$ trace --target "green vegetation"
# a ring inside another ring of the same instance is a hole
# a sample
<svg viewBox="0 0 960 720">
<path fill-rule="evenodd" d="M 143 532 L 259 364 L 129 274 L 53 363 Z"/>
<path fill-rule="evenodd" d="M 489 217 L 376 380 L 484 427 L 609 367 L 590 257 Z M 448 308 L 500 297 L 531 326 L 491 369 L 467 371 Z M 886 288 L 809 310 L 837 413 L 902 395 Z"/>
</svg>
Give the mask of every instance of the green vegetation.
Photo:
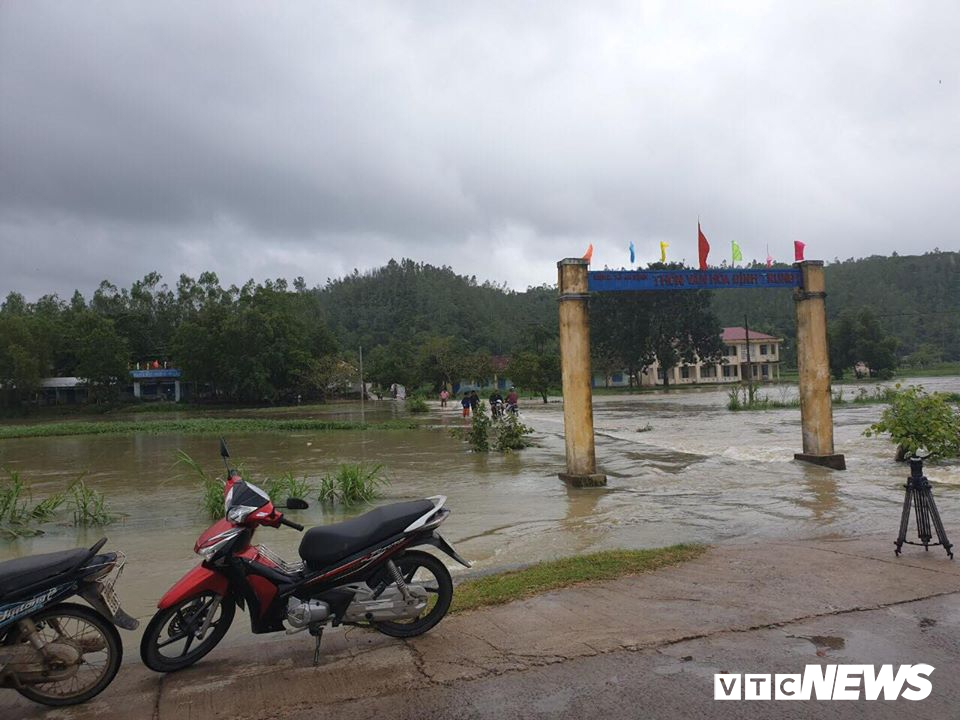
<svg viewBox="0 0 960 720">
<path fill-rule="evenodd" d="M 888 433 L 892 441 L 897 444 L 897 459 L 901 460 L 912 455 L 921 449 L 926 449 L 932 458 L 946 458 L 960 456 L 960 406 L 949 405 L 957 398 L 940 393 L 926 393 L 921 386 L 912 386 L 902 389 L 897 384 L 897 392 L 892 394 L 890 406 L 884 410 L 880 420 L 869 427 L 864 433 L 868 437 Z"/>
<path fill-rule="evenodd" d="M 474 452 L 487 452 L 490 448 L 490 434 L 491 420 L 486 414 L 486 405 L 482 400 L 476 412 L 473 412 L 469 429 L 455 428 L 450 431 L 452 436 L 465 441 L 469 443 Z"/>
<path fill-rule="evenodd" d="M 175 464 L 181 464 L 187 466 L 194 474 L 199 482 L 201 495 L 201 507 L 204 514 L 207 518 L 214 520 L 222 518 L 225 512 L 224 495 L 224 483 L 215 477 L 208 475 L 199 463 L 183 450 L 178 450 Z"/>
<path fill-rule="evenodd" d="M 831 370 L 834 379 L 841 379 L 859 363 L 864 363 L 868 369 L 869 376 L 884 379 L 892 378 L 898 362 L 895 352 L 898 344 L 896 338 L 885 333 L 873 311 L 869 308 L 861 308 L 858 313 L 844 312 L 829 328 L 829 350 Z"/>
<path fill-rule="evenodd" d="M 30 487 L 16 471 L 8 471 L 8 477 L 0 486 L 0 537 L 14 538 L 31 535 L 40 534 L 40 530 L 31 526 L 50 520 L 66 499 L 63 493 L 55 494 L 34 504 Z"/>
<path fill-rule="evenodd" d="M 646 550 L 614 550 L 544 562 L 521 570 L 500 573 L 466 581 L 457 585 L 451 612 L 461 612 L 526 598 L 549 591 L 571 586 L 603 582 L 625 576 L 643 573 L 694 559 L 706 551 L 706 546 L 685 544 Z"/>
<path fill-rule="evenodd" d="M 371 466 L 360 464 L 340 464 L 334 473 L 326 475 L 321 479 L 318 498 L 321 502 L 329 504 L 337 503 L 346 506 L 373 502 L 380 494 L 380 488 L 390 483 L 383 475 L 383 466 L 379 464 Z"/>
<path fill-rule="evenodd" d="M 492 448 L 499 452 L 506 453 L 525 448 L 532 444 L 527 437 L 534 432 L 532 428 L 523 424 L 515 414 L 507 412 L 500 418 L 492 419 L 486 413 L 486 404 L 481 402 L 477 411 L 473 413 L 469 428 L 451 428 L 451 435 L 468 443 L 474 452 L 487 452 Z"/>
<path fill-rule="evenodd" d="M 772 399 L 748 386 L 738 385 L 728 389 L 728 398 L 727 409 L 733 411 L 749 411 L 779 409 L 800 408 L 799 398 L 791 398 L 787 396 L 785 386 L 780 399 Z"/>
<path fill-rule="evenodd" d="M 139 433 L 158 434 L 228 434 L 262 432 L 287 432 L 356 430 L 361 429 L 384 430 L 415 429 L 417 424 L 407 421 L 390 421 L 379 423 L 366 423 L 301 419 L 291 420 L 240 418 L 213 418 L 169 419 L 160 418 L 134 421 L 61 422 L 27 425 L 0 425 L 0 439 L 27 437 L 40 437 L 82 435 L 123 435 Z"/>
<path fill-rule="evenodd" d="M 429 409 L 425 399 L 419 396 L 411 396 L 406 399 L 406 407 L 409 412 L 414 413 L 425 413 Z"/>
<path fill-rule="evenodd" d="M 960 376 L 960 362 L 940 362 L 933 365 L 919 367 L 905 363 L 901 365 L 898 375 L 916 377 L 931 377 L 954 376 Z"/>
<path fill-rule="evenodd" d="M 495 438 L 493 444 L 494 449 L 500 452 L 506 453 L 522 449 L 532 444 L 528 437 L 533 432 L 532 428 L 523 424 L 517 415 L 509 412 L 494 424 L 494 432 Z"/>
<path fill-rule="evenodd" d="M 51 294 L 32 302 L 13 292 L 0 304 L 0 410 L 33 412 L 45 376 L 75 376 L 86 380 L 90 402 L 113 407 L 134 363 L 158 360 L 180 368 L 189 399 L 199 404 L 320 402 L 337 393 L 352 393 L 359 376 L 359 347 L 364 347 L 365 377 L 383 388 L 399 382 L 411 393 L 426 387 L 430 394 L 463 378 L 488 380 L 503 375 L 502 357 L 514 360 L 507 373 L 523 390 L 543 396 L 558 384 L 556 288 L 545 286 L 514 293 L 499 285 L 457 275 L 449 268 L 402 260 L 365 273 L 358 272 L 311 289 L 299 277 L 290 284 L 281 279 L 224 288 L 215 273 L 179 277 L 171 288 L 154 272 L 123 289 L 104 281 L 89 299 L 77 292 L 68 301 Z M 957 294 L 960 253 L 935 251 L 922 256 L 837 260 L 825 267 L 835 373 L 852 371 L 851 361 L 864 361 L 874 374 L 886 375 L 899 363 L 917 373 L 960 371 L 960 299 Z M 665 370 L 694 357 L 713 358 L 718 350 L 720 325 L 742 325 L 746 314 L 752 329 L 786 338 L 781 357 L 786 367 L 795 365 L 795 306 L 789 289 L 740 289 L 715 292 L 601 294 L 591 299 L 594 368 L 601 374 L 627 369 L 632 378 L 655 357 Z"/>
<path fill-rule="evenodd" d="M 960 275 L 960 253 L 935 250 L 924 255 L 835 259 L 825 266 L 828 320 L 834 324 L 842 315 L 855 316 L 865 307 L 873 312 L 883 337 L 895 337 L 900 364 L 907 369 L 900 374 L 914 375 L 930 366 L 937 358 L 948 363 L 960 361 L 960 298 L 957 279 Z M 796 327 L 794 301 L 790 289 L 736 289 L 713 293 L 711 306 L 723 325 L 742 325 L 744 316 L 748 315 L 751 329 L 785 338 L 781 359 L 786 367 L 796 367 Z M 950 371 L 935 374 L 960 374 L 960 366 Z M 752 267 L 763 268 L 763 262 L 755 262 Z"/>
<path fill-rule="evenodd" d="M 543 403 L 547 403 L 548 394 L 551 388 L 555 387 L 561 382 L 560 359 L 557 350 L 543 353 L 527 350 L 519 353 L 513 357 L 508 366 L 506 372 L 513 382 L 522 387 L 539 395 L 542 399 Z"/>
<path fill-rule="evenodd" d="M 84 527 L 108 525 L 113 522 L 117 517 L 109 512 L 104 495 L 100 492 L 88 486 L 83 477 L 79 477 L 68 489 L 68 500 L 73 510 L 73 525 Z"/>
<path fill-rule="evenodd" d="M 276 478 L 268 478 L 265 484 L 265 489 L 273 503 L 282 503 L 288 498 L 304 499 L 312 495 L 314 488 L 307 476 L 297 479 L 290 470 Z"/>
</svg>

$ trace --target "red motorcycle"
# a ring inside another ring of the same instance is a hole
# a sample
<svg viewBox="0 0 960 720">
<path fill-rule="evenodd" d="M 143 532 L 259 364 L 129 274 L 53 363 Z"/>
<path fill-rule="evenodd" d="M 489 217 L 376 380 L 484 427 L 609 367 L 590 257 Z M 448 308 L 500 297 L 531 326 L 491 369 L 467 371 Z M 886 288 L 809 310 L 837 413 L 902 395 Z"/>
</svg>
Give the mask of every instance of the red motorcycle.
<svg viewBox="0 0 960 720">
<path fill-rule="evenodd" d="M 249 611 L 252 632 L 259 634 L 286 630 L 289 635 L 306 629 L 316 638 L 314 664 L 318 662 L 322 632 L 326 626 L 349 625 L 368 626 L 392 637 L 413 637 L 427 632 L 443 618 L 452 602 L 453 584 L 448 570 L 436 556 L 414 547 L 433 546 L 466 567 L 471 567 L 436 530 L 449 515 L 443 496 L 382 506 L 354 519 L 307 530 L 299 547 L 300 562 L 288 563 L 264 546 L 250 544 L 257 526 L 287 526 L 302 532 L 303 526 L 286 519 L 263 490 L 243 480 L 228 464 L 225 491 L 225 518 L 214 523 L 198 539 L 193 550 L 204 559 L 159 599 L 158 610 L 146 628 L 140 647 L 142 661 L 153 671 L 170 672 L 185 668 L 205 656 L 221 641 L 233 621 L 236 605 Z M 304 509 L 308 503 L 291 497 L 283 509 Z M 229 453 L 222 439 L 219 448 L 226 464 Z"/>
</svg>

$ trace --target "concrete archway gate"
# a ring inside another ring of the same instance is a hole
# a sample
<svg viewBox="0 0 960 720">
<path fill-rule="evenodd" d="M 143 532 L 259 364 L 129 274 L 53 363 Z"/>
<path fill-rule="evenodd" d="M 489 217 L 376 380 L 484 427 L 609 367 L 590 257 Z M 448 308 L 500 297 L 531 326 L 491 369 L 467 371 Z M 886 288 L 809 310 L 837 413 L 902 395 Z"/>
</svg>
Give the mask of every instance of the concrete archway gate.
<svg viewBox="0 0 960 720">
<path fill-rule="evenodd" d="M 577 486 L 604 485 L 607 477 L 597 471 L 593 420 L 588 302 L 591 292 L 645 291 L 673 291 L 736 288 L 793 287 L 797 326 L 797 345 L 802 436 L 802 452 L 794 454 L 795 459 L 837 469 L 845 469 L 845 456 L 834 452 L 833 425 L 825 309 L 825 287 L 822 261 L 802 261 L 790 268 L 770 269 L 618 271 L 588 271 L 588 260 L 570 257 L 558 262 L 559 321 L 566 460 L 566 472 L 560 474 L 561 478 Z"/>
</svg>

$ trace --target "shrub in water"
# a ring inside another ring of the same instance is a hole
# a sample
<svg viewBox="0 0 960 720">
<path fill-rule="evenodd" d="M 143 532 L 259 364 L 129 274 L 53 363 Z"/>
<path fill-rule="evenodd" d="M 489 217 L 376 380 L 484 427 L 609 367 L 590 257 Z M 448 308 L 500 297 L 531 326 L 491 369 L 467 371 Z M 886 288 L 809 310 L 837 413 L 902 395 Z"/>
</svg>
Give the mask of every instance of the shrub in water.
<svg viewBox="0 0 960 720">
<path fill-rule="evenodd" d="M 412 396 L 407 398 L 406 405 L 407 410 L 412 413 L 424 413 L 428 411 L 428 406 L 424 398 L 417 396 Z"/>
<path fill-rule="evenodd" d="M 532 428 L 521 423 L 517 415 L 509 412 L 500 422 L 496 424 L 494 448 L 500 452 L 509 452 L 522 449 L 532 444 L 528 437 L 533 432 Z"/>
<path fill-rule="evenodd" d="M 890 400 L 890 406 L 884 409 L 880 420 L 863 432 L 868 437 L 888 432 L 891 440 L 898 445 L 897 459 L 902 460 L 916 453 L 918 449 L 925 448 L 932 457 L 960 457 L 960 408 L 950 406 L 949 397 L 940 393 L 926 393 L 921 386 L 911 386 L 901 390 L 899 384 Z"/>
</svg>

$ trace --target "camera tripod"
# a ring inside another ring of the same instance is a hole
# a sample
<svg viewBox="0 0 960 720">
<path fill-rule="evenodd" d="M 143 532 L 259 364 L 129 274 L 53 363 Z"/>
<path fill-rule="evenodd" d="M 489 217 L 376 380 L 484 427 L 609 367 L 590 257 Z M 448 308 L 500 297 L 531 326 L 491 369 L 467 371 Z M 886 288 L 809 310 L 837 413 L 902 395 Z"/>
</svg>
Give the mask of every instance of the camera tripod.
<svg viewBox="0 0 960 720">
<path fill-rule="evenodd" d="M 895 554 L 899 556 L 903 544 L 922 545 L 927 551 L 931 545 L 941 545 L 953 560 L 952 546 L 947 537 L 934 500 L 930 483 L 923 473 L 923 458 L 914 456 L 909 459 L 911 471 L 905 486 L 906 491 L 904 501 L 898 538 L 895 543 L 896 547 Z M 910 516 L 911 505 L 914 506 L 917 525 L 917 530 L 920 542 L 907 541 L 906 537 Z M 932 543 L 931 521 L 939 542 Z"/>
</svg>

